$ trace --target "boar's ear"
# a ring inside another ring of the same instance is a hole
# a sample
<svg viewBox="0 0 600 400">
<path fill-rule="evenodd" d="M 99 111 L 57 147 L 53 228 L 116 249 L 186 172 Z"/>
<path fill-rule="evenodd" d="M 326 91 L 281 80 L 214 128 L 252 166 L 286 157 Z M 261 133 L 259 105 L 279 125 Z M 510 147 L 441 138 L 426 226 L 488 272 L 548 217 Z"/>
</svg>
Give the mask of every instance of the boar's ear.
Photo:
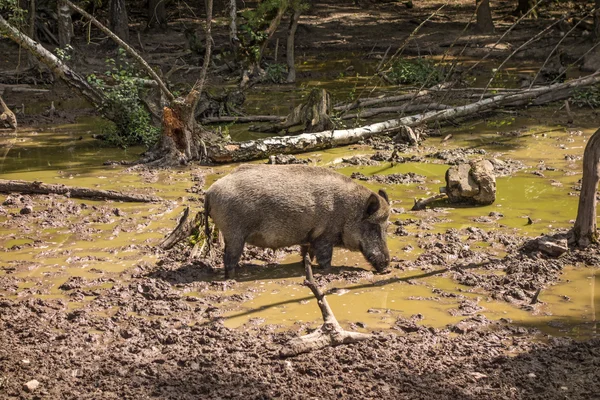
<svg viewBox="0 0 600 400">
<path fill-rule="evenodd" d="M 381 196 L 388 204 L 388 205 L 390 204 L 388 196 L 384 189 L 380 189 L 378 192 L 379 196 Z"/>
<path fill-rule="evenodd" d="M 366 209 L 365 213 L 365 217 L 367 218 L 371 216 L 379 210 L 380 206 L 380 201 L 378 197 L 378 196 L 374 194 L 375 193 L 371 194 L 368 200 Z"/>
</svg>

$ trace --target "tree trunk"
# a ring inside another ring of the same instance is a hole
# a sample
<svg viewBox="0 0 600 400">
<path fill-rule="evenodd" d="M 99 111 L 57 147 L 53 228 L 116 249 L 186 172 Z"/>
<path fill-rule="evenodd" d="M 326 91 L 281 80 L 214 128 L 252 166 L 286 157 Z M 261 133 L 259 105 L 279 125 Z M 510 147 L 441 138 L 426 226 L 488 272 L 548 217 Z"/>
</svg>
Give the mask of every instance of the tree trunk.
<svg viewBox="0 0 600 400">
<path fill-rule="evenodd" d="M 3 100 L 1 96 L 0 97 L 0 121 L 1 121 L 6 124 L 13 129 L 17 130 L 17 120 L 15 115 L 8 107 Z"/>
<path fill-rule="evenodd" d="M 518 4 L 516 9 L 514 10 L 513 14 L 518 15 L 520 16 L 525 14 L 535 6 L 535 0 L 518 0 Z M 533 18 L 537 18 L 537 11 L 533 10 L 531 14 L 532 19 Z"/>
<path fill-rule="evenodd" d="M 596 46 L 591 52 L 584 57 L 584 61 L 581 67 L 581 71 L 594 72 L 600 68 L 600 0 L 595 0 L 594 25 L 594 30 L 593 32 L 594 42 L 593 46 Z"/>
<path fill-rule="evenodd" d="M 165 4 L 166 0 L 149 0 L 148 13 L 148 18 L 147 27 L 150 28 L 157 26 L 163 29 L 167 29 L 167 16 Z"/>
<path fill-rule="evenodd" d="M 590 138 L 584 152 L 583 163 L 583 175 L 581 183 L 581 191 L 580 195 L 577 215 L 573 230 L 574 237 L 578 245 L 582 247 L 586 247 L 591 243 L 597 241 L 596 206 L 597 202 L 596 197 L 598 183 L 600 179 L 600 128 Z"/>
<path fill-rule="evenodd" d="M 476 26 L 478 31 L 482 33 L 489 34 L 494 33 L 494 28 L 489 1 L 490 0 L 476 0 L 476 20 L 477 18 Z"/>
<path fill-rule="evenodd" d="M 0 193 L 42 194 L 52 194 L 65 195 L 69 197 L 77 198 L 124 201 L 125 202 L 156 202 L 162 200 L 156 196 L 140 194 L 130 194 L 109 190 L 103 190 L 69 186 L 58 184 L 46 184 L 36 181 L 30 182 L 19 180 L 8 180 L 0 179 Z"/>
<path fill-rule="evenodd" d="M 31 39 L 36 40 L 36 31 L 35 27 L 36 15 L 36 4 L 35 0 L 30 0 L 29 2 L 28 13 L 28 17 L 29 19 L 27 27 L 27 34 Z"/>
<path fill-rule="evenodd" d="M 596 43 L 600 42 L 600 0 L 596 0 L 595 2 L 594 23 L 594 36 Z"/>
<path fill-rule="evenodd" d="M 286 58 L 288 70 L 287 83 L 294 83 L 296 80 L 295 57 L 295 53 L 294 49 L 295 45 L 295 36 L 300 16 L 301 16 L 301 7 L 297 5 L 291 17 L 287 40 L 286 49 Z"/>
<path fill-rule="evenodd" d="M 127 42 L 129 41 L 129 35 L 128 18 L 125 4 L 125 0 L 110 0 L 109 5 L 109 27 L 111 31 L 124 41 Z"/>
<path fill-rule="evenodd" d="M 230 17 L 229 28 L 229 37 L 231 45 L 237 60 L 237 53 L 240 41 L 237 35 L 237 7 L 236 0 L 230 0 L 229 5 L 229 13 Z"/>
<path fill-rule="evenodd" d="M 73 34 L 73 27 L 70 7 L 63 0 L 59 0 L 57 4 L 58 26 L 58 34 L 59 46 L 64 49 L 68 45 L 70 45 Z"/>
<path fill-rule="evenodd" d="M 72 70 L 52 53 L 47 50 L 41 45 L 19 31 L 11 25 L 0 15 L 0 31 L 12 40 L 27 50 L 50 69 L 53 73 L 64 81 L 68 85 L 80 93 L 98 109 L 106 99 L 102 94 L 90 86 L 85 78 Z M 106 116 L 110 119 L 110 115 Z"/>
</svg>

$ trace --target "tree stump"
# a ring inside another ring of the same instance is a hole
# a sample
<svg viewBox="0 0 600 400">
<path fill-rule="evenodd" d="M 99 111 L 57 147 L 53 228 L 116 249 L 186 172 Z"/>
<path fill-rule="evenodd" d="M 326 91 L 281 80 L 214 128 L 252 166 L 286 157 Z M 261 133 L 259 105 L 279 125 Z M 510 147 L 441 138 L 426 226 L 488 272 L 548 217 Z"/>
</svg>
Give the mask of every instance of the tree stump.
<svg viewBox="0 0 600 400">
<path fill-rule="evenodd" d="M 298 106 L 289 114 L 283 122 L 266 128 L 256 127 L 253 130 L 261 132 L 267 132 L 276 133 L 282 131 L 286 131 L 290 128 L 295 126 L 304 125 L 303 133 L 313 133 L 333 130 L 335 126 L 329 115 L 331 107 L 330 94 L 324 89 L 312 89 L 305 103 Z"/>
<path fill-rule="evenodd" d="M 17 128 L 17 120 L 15 114 L 10 110 L 1 97 L 0 98 L 0 121 L 1 121 L 6 125 L 7 125 L 11 128 L 16 130 Z"/>
</svg>

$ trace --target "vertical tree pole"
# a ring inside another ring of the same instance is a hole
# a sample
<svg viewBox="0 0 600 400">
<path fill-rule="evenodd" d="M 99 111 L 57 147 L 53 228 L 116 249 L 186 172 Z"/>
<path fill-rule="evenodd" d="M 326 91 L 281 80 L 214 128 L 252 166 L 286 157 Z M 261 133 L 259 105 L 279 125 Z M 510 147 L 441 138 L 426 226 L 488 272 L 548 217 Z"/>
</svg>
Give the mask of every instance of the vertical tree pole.
<svg viewBox="0 0 600 400">
<path fill-rule="evenodd" d="M 157 26 L 163 29 L 167 29 L 167 16 L 165 4 L 166 0 L 149 0 L 148 11 L 148 18 L 147 27 L 150 28 Z"/>
<path fill-rule="evenodd" d="M 109 29 L 121 39 L 126 42 L 130 41 L 129 40 L 129 33 L 128 18 L 125 4 L 125 0 L 110 0 L 109 7 Z"/>
<path fill-rule="evenodd" d="M 598 129 L 590 138 L 584 151 L 583 164 L 583 174 L 577 216 L 573 230 L 574 237 L 578 245 L 582 247 L 586 247 L 591 243 L 597 241 L 597 236 L 596 211 L 597 205 L 596 194 L 597 188 L 600 178 L 600 129 Z"/>
<path fill-rule="evenodd" d="M 494 26 L 492 18 L 489 0 L 476 0 L 476 27 L 479 32 L 487 34 L 490 34 L 494 32 Z"/>
<path fill-rule="evenodd" d="M 229 25 L 230 29 L 229 30 L 229 35 L 230 43 L 232 48 L 237 60 L 237 53 L 240 41 L 237 35 L 237 7 L 236 0 L 230 0 L 229 9 L 230 20 Z"/>
<path fill-rule="evenodd" d="M 279 26 L 284 15 L 287 10 L 289 5 L 288 0 L 280 0 L 279 8 L 276 15 L 271 22 L 269 26 L 265 32 L 266 34 L 266 39 L 261 45 L 259 54 L 258 59 L 256 63 L 258 67 L 259 67 L 265 50 L 269 42 Z"/>
<path fill-rule="evenodd" d="M 300 2 L 296 1 L 293 8 L 293 13 L 291 17 L 286 46 L 286 58 L 288 70 L 287 83 L 293 83 L 296 81 L 295 58 L 295 54 L 294 50 L 295 44 L 295 36 L 297 29 L 298 24 L 302 11 L 302 5 Z"/>
<path fill-rule="evenodd" d="M 594 28 L 592 36 L 594 40 L 592 46 L 597 46 L 590 52 L 584 57 L 584 61 L 582 67 L 581 65 L 581 70 L 590 72 L 594 72 L 600 69 L 600 0 L 595 0 L 594 21 Z"/>
<path fill-rule="evenodd" d="M 57 1 L 58 28 L 58 32 L 59 46 L 64 49 L 68 45 L 70 45 L 73 35 L 74 37 L 72 20 L 70 7 L 62 0 Z"/>
<path fill-rule="evenodd" d="M 600 42 L 600 0 L 595 0 L 594 24 L 594 37 L 596 42 Z"/>
<path fill-rule="evenodd" d="M 533 10 L 530 15 L 530 17 L 535 19 L 538 17 L 537 10 L 533 9 L 535 7 L 534 0 L 518 0 L 517 8 L 514 10 L 513 14 L 518 16 L 523 15 L 529 12 L 529 10 Z"/>
</svg>

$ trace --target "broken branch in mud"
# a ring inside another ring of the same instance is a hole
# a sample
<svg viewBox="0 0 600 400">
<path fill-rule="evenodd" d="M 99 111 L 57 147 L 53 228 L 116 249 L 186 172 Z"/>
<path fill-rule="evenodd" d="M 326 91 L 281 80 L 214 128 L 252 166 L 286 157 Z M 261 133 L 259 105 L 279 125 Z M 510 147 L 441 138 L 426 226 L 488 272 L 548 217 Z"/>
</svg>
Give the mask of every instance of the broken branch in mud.
<svg viewBox="0 0 600 400">
<path fill-rule="evenodd" d="M 337 130 L 328 130 L 291 136 L 279 136 L 241 142 L 218 143 L 210 146 L 209 157 L 213 162 L 220 163 L 247 161 L 267 158 L 271 155 L 280 154 L 291 154 L 325 149 L 343 145 L 353 144 L 379 134 L 387 134 L 395 132 L 403 126 L 415 126 L 434 121 L 445 121 L 489 111 L 504 105 L 520 103 L 527 103 L 545 95 L 550 95 L 554 92 L 567 91 L 579 87 L 593 85 L 600 82 L 600 70 L 585 77 L 572 80 L 564 83 L 538 87 L 517 92 L 501 94 L 462 106 L 441 110 L 428 111 L 423 113 L 385 121 L 353 129 Z"/>
<path fill-rule="evenodd" d="M 111 200 L 129 202 L 157 202 L 163 200 L 158 197 L 150 195 L 138 194 L 130 194 L 109 190 L 102 190 L 68 186 L 60 184 L 47 184 L 36 181 L 31 182 L 19 180 L 8 180 L 0 179 L 0 193 L 40 194 L 53 194 L 64 195 L 68 197 L 98 200 Z"/>
<path fill-rule="evenodd" d="M 416 211 L 425 209 L 427 205 L 428 205 L 436 201 L 444 198 L 447 197 L 446 193 L 441 193 L 427 198 L 415 199 L 415 202 L 413 207 L 412 207 L 411 211 Z"/>
<path fill-rule="evenodd" d="M 322 291 L 319 289 L 314 280 L 309 254 L 306 251 L 303 255 L 303 262 L 305 267 L 306 279 L 303 284 L 310 288 L 317 300 L 324 322 L 322 326 L 315 331 L 307 335 L 295 338 L 289 341 L 286 346 L 280 350 L 280 355 L 284 357 L 294 356 L 329 346 L 334 346 L 353 343 L 371 338 L 373 335 L 356 332 L 347 331 L 342 328 L 333 313 Z"/>
<path fill-rule="evenodd" d="M 202 221 L 202 212 L 197 213 L 193 220 L 188 220 L 190 210 L 187 206 L 182 216 L 179 221 L 177 226 L 159 245 L 163 250 L 168 250 L 175 246 L 180 241 L 191 236 L 194 230 L 199 228 Z M 192 252 L 195 253 L 196 246 Z"/>
</svg>

